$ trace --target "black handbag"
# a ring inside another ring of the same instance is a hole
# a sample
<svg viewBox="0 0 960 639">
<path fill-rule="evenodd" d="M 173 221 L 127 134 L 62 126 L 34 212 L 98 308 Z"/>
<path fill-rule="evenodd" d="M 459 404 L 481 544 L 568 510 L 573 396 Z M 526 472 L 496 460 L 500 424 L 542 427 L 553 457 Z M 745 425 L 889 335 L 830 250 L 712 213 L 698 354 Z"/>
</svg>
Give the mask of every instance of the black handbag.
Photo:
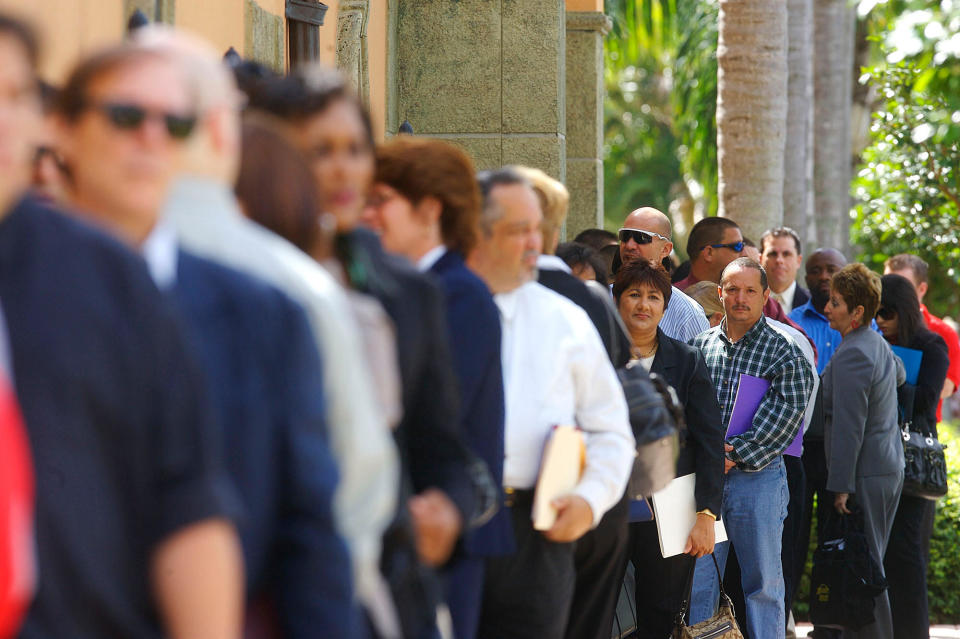
<svg viewBox="0 0 960 639">
<path fill-rule="evenodd" d="M 948 491 L 946 462 L 942 444 L 933 433 L 925 434 L 912 429 L 912 424 L 908 422 L 902 426 L 902 436 L 904 449 L 905 467 L 903 493 L 910 496 L 932 500 L 936 500 L 946 495 Z"/>
<path fill-rule="evenodd" d="M 671 639 L 743 639 L 743 635 L 738 626 L 732 601 L 723 588 L 723 581 L 715 555 L 711 554 L 718 579 L 720 596 L 718 611 L 712 617 L 693 626 L 686 626 L 686 617 L 689 609 L 690 589 L 687 589 L 687 596 L 681 605 L 681 609 L 676 618 Z M 695 568 L 695 562 L 693 562 L 689 582 L 692 582 L 693 572 Z"/>
<path fill-rule="evenodd" d="M 901 429 L 905 461 L 903 493 L 913 497 L 936 500 L 946 495 L 948 491 L 946 462 L 942 444 L 938 440 L 936 435 L 931 429 L 923 433 L 912 421 L 914 392 L 916 387 L 905 383 L 898 390 Z"/>
<path fill-rule="evenodd" d="M 886 589 L 887 583 L 876 560 L 872 555 L 864 532 L 863 511 L 850 499 L 847 507 L 852 511 L 852 515 L 840 515 L 830 508 L 822 530 L 822 540 L 814 553 L 810 592 L 810 617 L 815 626 L 856 630 L 874 622 L 875 598 Z"/>
</svg>

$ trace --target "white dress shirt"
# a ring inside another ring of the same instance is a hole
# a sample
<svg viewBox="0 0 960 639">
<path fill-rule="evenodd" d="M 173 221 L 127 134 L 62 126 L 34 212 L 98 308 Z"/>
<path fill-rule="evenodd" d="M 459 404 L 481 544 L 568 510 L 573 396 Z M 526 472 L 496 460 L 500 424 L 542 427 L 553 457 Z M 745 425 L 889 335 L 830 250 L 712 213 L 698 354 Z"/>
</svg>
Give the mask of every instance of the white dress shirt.
<svg viewBox="0 0 960 639">
<path fill-rule="evenodd" d="M 802 427 L 804 434 L 810 426 L 814 411 L 817 392 L 820 384 L 820 378 L 817 372 L 815 354 L 810 342 L 804 334 L 789 325 L 767 317 L 766 321 L 772 328 L 792 340 L 802 352 L 810 367 L 813 379 L 812 389 L 809 396 Z"/>
<path fill-rule="evenodd" d="M 321 352 L 328 405 L 328 424 L 331 446 L 341 474 L 333 505 L 338 527 L 350 548 L 360 600 L 378 596 L 381 585 L 379 563 L 382 534 L 392 520 L 397 505 L 399 470 L 397 450 L 372 392 L 372 382 L 347 296 L 331 275 L 316 262 L 287 241 L 242 216 L 231 190 L 225 185 L 198 178 L 180 178 L 171 191 L 164 213 L 185 250 L 260 278 L 280 289 L 305 308 Z"/>
<path fill-rule="evenodd" d="M 150 273 L 157 287 L 162 290 L 168 290 L 176 284 L 178 261 L 178 247 L 175 230 L 168 222 L 160 221 L 154 228 L 141 245 L 140 250 Z"/>
<path fill-rule="evenodd" d="M 782 293 L 774 293 L 771 288 L 771 293 L 774 298 L 781 306 L 785 314 L 789 314 L 793 308 L 793 303 L 797 287 L 797 283 L 794 279 L 790 284 Z"/>
<path fill-rule="evenodd" d="M 553 425 L 577 425 L 584 431 L 586 443 L 586 468 L 573 494 L 583 497 L 591 507 L 595 524 L 622 496 L 633 465 L 635 446 L 623 391 L 596 330 L 585 312 L 572 302 L 535 282 L 530 282 L 508 293 L 497 294 L 494 298 L 501 312 L 502 332 L 502 354 L 505 396 L 505 454 L 503 485 L 526 490 L 535 486 L 544 445 Z"/>
<path fill-rule="evenodd" d="M 446 246 L 441 244 L 430 250 L 419 259 L 416 264 L 416 268 L 421 272 L 426 272 L 444 256 L 448 250 Z"/>
</svg>

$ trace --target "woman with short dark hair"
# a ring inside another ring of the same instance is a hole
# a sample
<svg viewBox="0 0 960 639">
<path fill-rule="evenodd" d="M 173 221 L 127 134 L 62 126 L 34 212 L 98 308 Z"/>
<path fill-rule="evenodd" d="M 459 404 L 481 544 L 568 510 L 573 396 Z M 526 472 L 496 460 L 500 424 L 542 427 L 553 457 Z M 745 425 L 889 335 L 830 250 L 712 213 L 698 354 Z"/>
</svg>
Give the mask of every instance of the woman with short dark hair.
<svg viewBox="0 0 960 639">
<path fill-rule="evenodd" d="M 889 584 L 889 595 L 895 639 L 921 639 L 928 636 L 929 628 L 926 574 L 927 570 L 927 550 L 930 542 L 936 502 L 925 498 L 901 494 L 884 562 Z M 916 385 L 912 413 L 903 417 L 913 423 L 911 429 L 922 434 L 937 437 L 936 409 L 949 365 L 947 346 L 941 337 L 925 326 L 914 285 L 901 275 L 889 274 L 882 277 L 882 294 L 875 320 L 884 337 L 889 343 L 920 351 L 923 355 Z"/>
<path fill-rule="evenodd" d="M 899 377 L 896 359 L 883 338 L 871 329 L 870 322 L 880 303 L 880 278 L 862 264 L 856 263 L 842 268 L 832 277 L 830 298 L 823 311 L 832 327 L 842 335 L 842 341 L 822 375 L 825 446 L 828 476 L 827 490 L 835 494 L 834 509 L 841 515 L 851 515 L 852 495 L 863 516 L 864 530 L 873 559 L 879 566 L 887 549 L 892 524 L 903 481 L 904 457 L 897 420 L 897 389 Z M 894 638 L 888 595 L 885 590 L 875 600 L 875 622 L 858 630 L 858 636 L 879 639 Z"/>
<path fill-rule="evenodd" d="M 630 527 L 630 556 L 636 567 L 636 600 L 639 638 L 661 639 L 671 633 L 675 614 L 680 610 L 696 558 L 713 552 L 716 514 L 720 513 L 723 473 L 724 433 L 715 389 L 700 351 L 665 335 L 658 325 L 669 302 L 672 290 L 670 279 L 664 270 L 642 259 L 624 264 L 617 273 L 613 291 L 619 310 L 633 342 L 635 363 L 660 376 L 676 390 L 679 401 L 683 406 L 687 428 L 677 464 L 677 476 L 696 472 L 695 500 L 698 513 L 695 524 L 689 535 L 686 554 L 664 559 L 661 554 L 656 525 L 652 521 L 632 523 Z"/>
</svg>

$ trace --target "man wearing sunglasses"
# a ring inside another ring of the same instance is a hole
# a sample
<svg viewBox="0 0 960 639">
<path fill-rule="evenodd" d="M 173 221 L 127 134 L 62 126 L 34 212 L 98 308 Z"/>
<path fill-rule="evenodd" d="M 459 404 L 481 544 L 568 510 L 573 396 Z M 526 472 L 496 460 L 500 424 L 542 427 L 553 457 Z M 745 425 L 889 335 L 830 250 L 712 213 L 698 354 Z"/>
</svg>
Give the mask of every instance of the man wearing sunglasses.
<svg viewBox="0 0 960 639">
<path fill-rule="evenodd" d="M 671 239 L 672 228 L 669 218 L 658 210 L 651 207 L 642 207 L 629 214 L 618 234 L 620 242 L 620 259 L 624 263 L 644 258 L 654 264 L 659 264 L 671 253 L 673 246 Z M 673 286 L 670 301 L 660 321 L 660 327 L 668 337 L 686 342 L 709 328 L 703 308 L 676 286 Z"/>
</svg>

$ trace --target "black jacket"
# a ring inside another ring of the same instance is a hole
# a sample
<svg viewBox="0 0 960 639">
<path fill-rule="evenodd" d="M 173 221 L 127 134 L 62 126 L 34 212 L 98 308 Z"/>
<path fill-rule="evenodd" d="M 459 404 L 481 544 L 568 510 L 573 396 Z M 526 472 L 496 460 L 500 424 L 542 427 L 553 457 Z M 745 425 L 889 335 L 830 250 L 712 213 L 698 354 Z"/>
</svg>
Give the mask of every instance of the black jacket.
<svg viewBox="0 0 960 639">
<path fill-rule="evenodd" d="M 696 471 L 697 477 L 695 492 L 697 511 L 708 508 L 716 515 L 720 514 L 723 478 L 725 432 L 720 417 L 720 411 L 715 388 L 702 355 L 698 349 L 668 337 L 658 327 L 657 331 L 659 346 L 650 371 L 664 378 L 676 391 L 679 401 L 683 405 L 687 429 L 686 437 L 681 446 L 677 468 L 678 477 Z"/>
</svg>

